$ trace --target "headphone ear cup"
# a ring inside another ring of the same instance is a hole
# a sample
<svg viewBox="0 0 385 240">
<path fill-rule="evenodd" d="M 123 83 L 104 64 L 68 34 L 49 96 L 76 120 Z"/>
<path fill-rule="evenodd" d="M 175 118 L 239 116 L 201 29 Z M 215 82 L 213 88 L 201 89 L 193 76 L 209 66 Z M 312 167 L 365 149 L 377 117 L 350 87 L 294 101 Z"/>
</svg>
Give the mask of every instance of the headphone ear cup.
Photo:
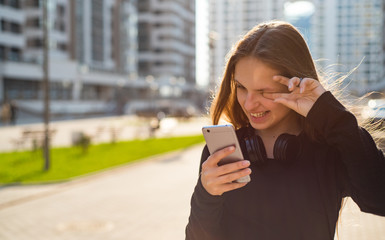
<svg viewBox="0 0 385 240">
<path fill-rule="evenodd" d="M 294 135 L 286 134 L 281 134 L 276 141 L 275 145 L 274 146 L 273 153 L 275 158 L 284 164 L 288 164 L 297 159 L 301 152 L 302 148 L 301 144 L 298 137 Z"/>
<path fill-rule="evenodd" d="M 263 142 L 260 136 L 256 135 L 255 136 L 249 137 L 244 139 L 247 151 L 250 159 L 248 159 L 252 162 L 256 163 L 257 165 L 261 165 L 265 163 L 267 160 L 266 150 L 265 150 Z"/>
</svg>

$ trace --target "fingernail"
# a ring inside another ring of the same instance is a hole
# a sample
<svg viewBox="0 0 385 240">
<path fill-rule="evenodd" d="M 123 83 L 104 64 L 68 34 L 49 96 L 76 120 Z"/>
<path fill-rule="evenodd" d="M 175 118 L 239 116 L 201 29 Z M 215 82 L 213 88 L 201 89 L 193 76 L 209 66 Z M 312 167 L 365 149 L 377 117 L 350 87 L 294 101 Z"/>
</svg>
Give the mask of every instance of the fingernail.
<svg viewBox="0 0 385 240">
<path fill-rule="evenodd" d="M 228 146 L 228 151 L 232 151 L 236 148 L 234 146 L 230 146 L 229 148 Z"/>
<path fill-rule="evenodd" d="M 289 83 L 288 87 L 290 90 L 293 86 L 293 84 L 291 83 Z"/>
<path fill-rule="evenodd" d="M 245 166 L 249 166 L 250 164 L 250 162 L 246 160 L 242 162 L 242 165 Z"/>
</svg>

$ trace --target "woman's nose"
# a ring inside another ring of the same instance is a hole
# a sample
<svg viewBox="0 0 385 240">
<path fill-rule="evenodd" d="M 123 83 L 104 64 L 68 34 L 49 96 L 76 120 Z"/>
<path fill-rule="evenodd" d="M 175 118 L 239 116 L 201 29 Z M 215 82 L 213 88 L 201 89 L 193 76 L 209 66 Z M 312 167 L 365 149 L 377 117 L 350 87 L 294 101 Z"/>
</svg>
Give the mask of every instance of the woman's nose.
<svg viewBox="0 0 385 240">
<path fill-rule="evenodd" d="M 251 93 L 247 94 L 244 104 L 244 108 L 247 110 L 250 110 L 256 108 L 260 103 L 260 99 L 262 96 L 262 94 L 258 93 Z"/>
</svg>

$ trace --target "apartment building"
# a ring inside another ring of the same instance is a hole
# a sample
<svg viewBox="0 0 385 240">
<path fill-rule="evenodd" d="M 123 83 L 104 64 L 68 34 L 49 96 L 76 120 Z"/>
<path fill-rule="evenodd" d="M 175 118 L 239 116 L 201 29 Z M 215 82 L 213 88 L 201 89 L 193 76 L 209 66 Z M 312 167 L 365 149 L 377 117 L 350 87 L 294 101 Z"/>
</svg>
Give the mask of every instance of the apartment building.
<svg viewBox="0 0 385 240">
<path fill-rule="evenodd" d="M 69 25 L 73 27 L 70 33 L 72 45 L 70 50 L 71 58 L 78 60 L 81 64 L 85 64 L 97 70 L 114 71 L 122 74 L 127 73 L 136 72 L 137 60 L 137 17 L 136 1 L 112 0 L 71 0 L 71 15 Z"/>
<path fill-rule="evenodd" d="M 186 109 L 202 102 L 195 81 L 195 1 L 179 0 L 53 0 L 48 3 L 49 49 L 49 74 L 52 111 L 64 111 L 65 107 L 75 109 L 80 105 L 89 102 L 89 112 L 118 108 L 118 112 L 135 112 L 137 109 L 151 107 Z M 18 100 L 19 106 L 24 105 L 42 111 L 42 98 L 41 85 L 43 74 L 42 67 L 43 57 L 42 0 L 0 0 L 0 101 Z M 71 108 L 71 101 L 77 106 Z M 99 106 L 97 110 L 92 110 L 95 106 Z"/>
<path fill-rule="evenodd" d="M 137 27 L 138 21 L 137 4 L 137 0 L 69 0 L 71 10 L 69 20 L 69 24 L 72 28 L 69 34 L 71 45 L 68 52 L 71 60 L 75 61 L 79 64 L 79 68 L 82 75 L 82 91 L 80 95 L 86 98 L 107 99 L 116 96 L 116 88 L 131 87 L 131 91 L 130 98 L 138 97 L 134 90 L 139 86 L 144 84 L 134 83 L 138 78 L 137 66 L 138 62 Z M 102 83 L 109 87 L 101 87 Z"/>
<path fill-rule="evenodd" d="M 17 1 L 12 1 L 4 0 L 0 2 L 0 61 L 2 66 L 4 61 L 21 61 L 22 57 L 22 49 L 24 48 L 25 44 L 24 38 L 22 34 L 22 30 L 24 25 L 25 19 L 25 15 L 21 10 L 21 4 Z M 4 79 L 0 77 L 0 98 L 2 101 L 4 97 Z M 3 74 L 3 67 L 0 67 L 0 76 Z"/>
<path fill-rule="evenodd" d="M 92 105 L 96 106 L 95 101 L 104 102 L 116 100 L 118 91 L 124 89 L 128 96 L 133 98 L 142 96 L 146 85 L 139 81 L 137 70 L 138 49 L 137 42 L 137 13 L 136 0 L 49 0 L 48 9 L 49 43 L 49 65 L 50 95 L 54 106 L 57 101 L 94 101 Z M 1 0 L 0 8 L 0 101 L 17 100 L 21 105 L 25 104 L 32 108 L 42 109 L 33 105 L 38 105 L 42 98 L 41 88 L 43 52 L 42 1 L 36 0 Z M 69 104 L 61 104 L 61 109 Z"/>
<path fill-rule="evenodd" d="M 210 83 L 211 87 L 216 86 L 222 75 L 224 69 L 226 56 L 233 46 L 240 38 L 244 34 L 254 26 L 261 22 L 273 19 L 284 19 L 284 4 L 285 0 L 272 0 L 268 1 L 262 0 L 209 0 L 210 12 L 209 26 L 210 30 Z"/>
<path fill-rule="evenodd" d="M 384 47 L 384 2 L 380 0 L 368 0 L 364 1 L 354 0 L 315 0 L 314 3 L 317 10 L 314 13 L 312 26 L 312 51 L 315 59 L 325 59 L 318 62 L 326 71 L 339 73 L 343 75 L 358 67 L 348 78 L 345 83 L 350 91 L 357 95 L 362 95 L 371 91 L 380 91 L 385 89 L 385 77 L 384 66 L 385 62 Z"/>
<path fill-rule="evenodd" d="M 139 35 L 138 39 L 139 53 L 139 75 L 144 76 L 150 75 L 157 79 L 164 79 L 173 78 L 180 81 L 184 81 L 188 84 L 195 85 L 195 0 L 138 0 L 139 22 Z"/>
</svg>

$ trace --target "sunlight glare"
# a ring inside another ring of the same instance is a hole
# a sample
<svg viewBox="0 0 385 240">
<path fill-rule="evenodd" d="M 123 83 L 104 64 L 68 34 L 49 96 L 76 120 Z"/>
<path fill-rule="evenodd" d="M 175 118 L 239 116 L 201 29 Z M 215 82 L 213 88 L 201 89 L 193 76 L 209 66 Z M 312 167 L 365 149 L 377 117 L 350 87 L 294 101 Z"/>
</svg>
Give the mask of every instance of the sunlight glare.
<svg viewBox="0 0 385 240">
<path fill-rule="evenodd" d="M 315 10 L 314 4 L 309 1 L 297 1 L 293 2 L 286 2 L 284 7 L 285 15 L 288 16 L 307 16 L 312 14 Z"/>
</svg>

